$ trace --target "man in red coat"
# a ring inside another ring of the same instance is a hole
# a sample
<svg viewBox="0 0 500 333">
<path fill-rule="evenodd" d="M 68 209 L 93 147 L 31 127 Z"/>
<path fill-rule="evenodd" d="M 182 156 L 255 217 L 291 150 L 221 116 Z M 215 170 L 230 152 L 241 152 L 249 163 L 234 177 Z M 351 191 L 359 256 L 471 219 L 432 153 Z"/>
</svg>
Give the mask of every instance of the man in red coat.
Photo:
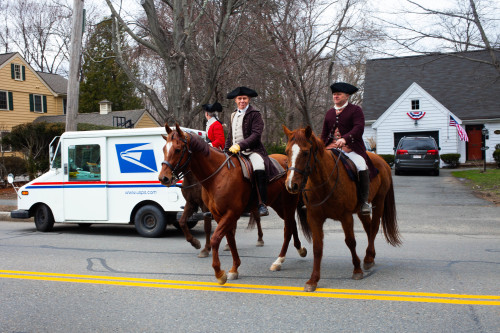
<svg viewBox="0 0 500 333">
<path fill-rule="evenodd" d="M 268 209 L 265 203 L 267 199 L 267 185 L 268 179 L 272 179 L 278 172 L 270 160 L 266 150 L 262 143 L 261 138 L 264 128 L 264 124 L 261 113 L 250 104 L 250 99 L 258 96 L 257 92 L 247 87 L 238 87 L 227 95 L 227 99 L 235 99 L 237 109 L 231 115 L 230 127 L 226 141 L 225 149 L 234 154 L 240 152 L 245 155 L 251 161 L 254 171 L 254 176 L 260 197 L 258 210 L 261 217 L 269 215 Z"/>
<path fill-rule="evenodd" d="M 205 116 L 207 120 L 206 128 L 207 136 L 210 141 L 210 145 L 221 150 L 223 150 L 225 142 L 225 138 L 223 129 L 222 124 L 216 116 L 216 112 L 222 112 L 222 105 L 216 101 L 214 104 L 205 104 L 201 106 L 205 112 Z"/>
<path fill-rule="evenodd" d="M 325 116 L 321 137 L 327 149 L 337 148 L 342 150 L 355 164 L 359 175 L 360 186 L 361 214 L 368 215 L 371 213 L 371 208 L 368 202 L 369 194 L 370 175 L 375 176 L 377 171 L 367 154 L 362 136 L 364 132 L 365 120 L 361 107 L 348 102 L 349 96 L 358 91 L 358 88 L 347 83 L 337 82 L 330 86 L 333 96 L 334 108 L 328 110 Z"/>
</svg>

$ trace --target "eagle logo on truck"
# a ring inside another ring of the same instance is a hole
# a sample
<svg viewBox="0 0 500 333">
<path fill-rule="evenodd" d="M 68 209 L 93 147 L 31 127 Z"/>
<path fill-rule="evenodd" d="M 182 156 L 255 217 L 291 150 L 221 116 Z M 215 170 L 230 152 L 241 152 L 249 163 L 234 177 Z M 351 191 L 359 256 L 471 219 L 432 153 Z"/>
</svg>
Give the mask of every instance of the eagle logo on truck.
<svg viewBox="0 0 500 333">
<path fill-rule="evenodd" d="M 152 143 L 137 143 L 133 144 L 115 144 L 121 174 L 122 173 L 134 173 L 157 172 L 156 160 Z"/>
</svg>

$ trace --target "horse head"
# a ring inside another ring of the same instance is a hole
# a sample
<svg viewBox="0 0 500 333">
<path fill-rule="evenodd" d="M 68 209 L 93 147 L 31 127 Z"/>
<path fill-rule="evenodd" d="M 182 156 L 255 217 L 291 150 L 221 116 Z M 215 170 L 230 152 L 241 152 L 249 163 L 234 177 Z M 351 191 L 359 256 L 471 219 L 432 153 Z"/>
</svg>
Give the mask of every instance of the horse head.
<svg viewBox="0 0 500 333">
<path fill-rule="evenodd" d="M 166 186 L 173 186 L 178 180 L 182 179 L 189 165 L 191 158 L 191 152 L 189 148 L 190 136 L 182 131 L 178 124 L 176 124 L 176 129 L 172 130 L 168 125 L 168 123 L 165 123 L 165 127 L 167 135 L 162 135 L 166 142 L 165 146 L 163 147 L 164 159 L 161 165 L 161 169 L 158 178 L 161 183 Z"/>
<path fill-rule="evenodd" d="M 303 190 L 307 182 L 308 178 L 316 163 L 318 153 L 322 153 L 324 149 L 320 149 L 321 144 L 309 126 L 291 131 L 283 124 L 283 129 L 288 138 L 288 142 L 286 148 L 286 154 L 288 158 L 288 169 L 285 184 L 288 191 L 293 194 L 297 193 Z"/>
</svg>

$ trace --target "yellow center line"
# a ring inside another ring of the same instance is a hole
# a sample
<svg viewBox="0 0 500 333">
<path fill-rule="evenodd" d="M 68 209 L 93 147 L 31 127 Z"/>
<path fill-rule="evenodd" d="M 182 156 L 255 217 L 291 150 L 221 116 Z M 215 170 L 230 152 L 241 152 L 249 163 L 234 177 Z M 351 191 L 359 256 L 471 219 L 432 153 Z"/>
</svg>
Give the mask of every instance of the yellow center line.
<svg viewBox="0 0 500 333">
<path fill-rule="evenodd" d="M 467 295 L 443 293 L 428 293 L 392 291 L 341 289 L 318 288 L 316 292 L 311 293 L 302 291 L 302 288 L 289 286 L 254 285 L 227 283 L 224 287 L 212 282 L 185 281 L 139 278 L 86 275 L 55 273 L 0 270 L 0 278 L 46 281 L 79 283 L 124 286 L 187 290 L 207 291 L 270 295 L 292 296 L 368 300 L 377 300 L 411 302 L 417 302 L 470 305 L 500 305 L 500 295 Z"/>
</svg>

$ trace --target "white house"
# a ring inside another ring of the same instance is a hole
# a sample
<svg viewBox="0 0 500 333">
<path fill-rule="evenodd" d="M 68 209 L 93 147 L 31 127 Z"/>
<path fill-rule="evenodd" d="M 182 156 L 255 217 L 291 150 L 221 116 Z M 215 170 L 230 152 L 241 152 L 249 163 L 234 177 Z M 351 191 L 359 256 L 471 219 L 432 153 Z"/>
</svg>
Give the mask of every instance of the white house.
<svg viewBox="0 0 500 333">
<path fill-rule="evenodd" d="M 372 138 L 376 141 L 378 154 L 392 154 L 400 138 L 404 136 L 430 135 L 434 137 L 441 149 L 440 153 L 461 153 L 460 162 L 471 161 L 479 161 L 494 162 L 492 155 L 496 144 L 500 144 L 500 75 L 493 65 L 484 63 L 491 59 L 486 51 L 474 51 L 457 53 L 369 60 L 367 64 L 364 92 L 363 108 L 365 115 L 366 123 L 364 139 Z M 469 141 L 461 140 L 456 127 L 450 125 L 450 116 L 465 129 Z M 500 50 L 494 52 L 500 60 Z M 483 129 L 488 129 L 488 135 L 483 135 Z"/>
</svg>

